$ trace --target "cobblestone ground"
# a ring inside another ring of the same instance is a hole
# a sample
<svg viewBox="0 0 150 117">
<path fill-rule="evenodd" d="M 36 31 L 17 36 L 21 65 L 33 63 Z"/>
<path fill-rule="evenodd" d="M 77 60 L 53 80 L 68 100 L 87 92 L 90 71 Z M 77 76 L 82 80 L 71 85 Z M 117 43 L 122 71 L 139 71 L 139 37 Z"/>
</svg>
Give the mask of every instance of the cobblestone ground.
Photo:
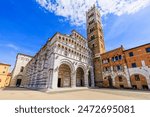
<svg viewBox="0 0 150 117">
<path fill-rule="evenodd" d="M 149 100 L 150 98 L 150 91 L 146 91 L 130 90 L 126 90 L 108 89 L 86 89 L 74 90 L 70 90 L 58 92 L 51 92 L 45 93 L 47 92 L 36 91 L 20 88 L 9 88 L 2 90 L 1 88 L 0 91 L 0 99 L 2 100 L 6 99 L 6 100 L 10 99 L 15 100 L 15 99 L 20 100 L 49 100 L 53 99 L 60 100 L 112 100 L 110 99 L 115 100 Z"/>
</svg>

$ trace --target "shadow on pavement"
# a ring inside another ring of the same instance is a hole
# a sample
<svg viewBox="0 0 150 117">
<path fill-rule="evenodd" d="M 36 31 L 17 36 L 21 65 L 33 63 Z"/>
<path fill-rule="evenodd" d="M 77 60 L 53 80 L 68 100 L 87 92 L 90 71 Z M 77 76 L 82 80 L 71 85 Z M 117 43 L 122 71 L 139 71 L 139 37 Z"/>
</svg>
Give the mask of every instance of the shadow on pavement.
<svg viewBox="0 0 150 117">
<path fill-rule="evenodd" d="M 18 87 L 20 88 L 12 87 L 8 87 L 1 89 L 4 91 L 34 91 L 26 88 L 22 88 Z"/>
</svg>

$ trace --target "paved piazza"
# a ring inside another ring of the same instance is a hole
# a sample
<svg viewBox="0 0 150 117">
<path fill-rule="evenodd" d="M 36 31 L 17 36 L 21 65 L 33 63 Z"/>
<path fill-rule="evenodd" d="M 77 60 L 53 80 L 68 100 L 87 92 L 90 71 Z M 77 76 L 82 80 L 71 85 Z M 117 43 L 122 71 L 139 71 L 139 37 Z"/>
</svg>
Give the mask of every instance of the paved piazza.
<svg viewBox="0 0 150 117">
<path fill-rule="evenodd" d="M 15 88 L 7 88 L 9 89 L 0 90 L 0 99 L 2 100 L 6 99 L 6 100 L 10 99 L 15 100 L 15 99 L 20 100 L 45 100 L 43 99 L 50 100 L 69 100 L 69 99 L 72 100 L 112 100 L 110 99 L 117 100 L 121 100 L 119 99 L 128 100 L 141 100 L 145 99 L 148 100 L 150 99 L 150 92 L 148 91 L 129 90 L 125 90 L 109 89 L 83 89 L 65 90 L 54 91 L 48 92 L 36 91 L 20 88 L 19 89 Z"/>
</svg>

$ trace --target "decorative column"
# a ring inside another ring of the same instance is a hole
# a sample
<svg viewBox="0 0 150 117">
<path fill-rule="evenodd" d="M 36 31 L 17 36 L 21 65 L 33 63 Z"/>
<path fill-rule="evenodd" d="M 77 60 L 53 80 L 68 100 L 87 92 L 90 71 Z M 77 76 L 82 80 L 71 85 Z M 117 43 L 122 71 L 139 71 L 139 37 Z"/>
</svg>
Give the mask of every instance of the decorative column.
<svg viewBox="0 0 150 117">
<path fill-rule="evenodd" d="M 147 69 L 147 73 L 148 73 L 146 78 L 149 90 L 150 88 L 150 69 L 148 67 Z"/>
<path fill-rule="evenodd" d="M 150 89 L 150 68 L 147 67 L 146 72 L 147 70 L 147 75 L 146 79 L 148 84 L 148 88 Z"/>
<path fill-rule="evenodd" d="M 86 71 L 84 75 L 84 83 L 85 87 L 89 87 L 89 85 L 88 80 L 89 82 L 88 77 L 88 71 Z"/>
<path fill-rule="evenodd" d="M 115 75 L 110 76 L 112 77 L 112 83 L 114 87 L 116 87 L 115 84 Z"/>
<path fill-rule="evenodd" d="M 74 72 L 76 71 L 72 72 L 71 77 L 71 87 L 74 88 L 76 87 L 76 72 Z"/>
<path fill-rule="evenodd" d="M 127 79 L 128 87 L 131 88 L 131 84 L 130 77 L 131 76 L 127 75 Z"/>
<path fill-rule="evenodd" d="M 57 89 L 58 88 L 57 83 L 58 85 L 58 72 L 59 72 L 58 68 L 59 67 L 55 68 L 53 72 L 52 85 L 52 89 Z"/>
<path fill-rule="evenodd" d="M 93 68 L 92 67 L 90 71 L 91 75 L 90 78 L 91 76 L 91 87 L 95 87 L 94 76 Z"/>
<path fill-rule="evenodd" d="M 125 73 L 127 74 L 127 79 L 128 87 L 131 88 L 132 86 L 131 85 L 130 74 L 128 70 L 127 66 L 124 66 Z"/>
<path fill-rule="evenodd" d="M 150 88 L 150 75 L 148 80 L 147 81 L 149 90 Z"/>
</svg>

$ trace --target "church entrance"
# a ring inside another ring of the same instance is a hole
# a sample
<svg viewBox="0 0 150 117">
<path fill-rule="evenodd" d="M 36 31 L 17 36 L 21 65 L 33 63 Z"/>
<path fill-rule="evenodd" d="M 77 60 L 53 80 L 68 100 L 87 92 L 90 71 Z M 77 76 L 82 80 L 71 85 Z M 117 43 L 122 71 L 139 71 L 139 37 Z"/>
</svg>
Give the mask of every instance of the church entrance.
<svg viewBox="0 0 150 117">
<path fill-rule="evenodd" d="M 16 86 L 16 87 L 20 87 L 22 79 L 17 79 Z"/>
<path fill-rule="evenodd" d="M 78 69 L 77 67 L 76 76 L 76 85 L 77 87 L 81 87 L 85 86 L 84 83 L 84 73 L 83 69 L 79 67 Z"/>
<path fill-rule="evenodd" d="M 60 65 L 59 69 L 58 78 L 58 82 L 57 86 L 60 87 L 71 87 L 71 71 L 69 66 L 65 64 L 61 64 L 63 65 Z"/>
<path fill-rule="evenodd" d="M 61 78 L 58 78 L 58 87 L 61 87 Z"/>
</svg>

